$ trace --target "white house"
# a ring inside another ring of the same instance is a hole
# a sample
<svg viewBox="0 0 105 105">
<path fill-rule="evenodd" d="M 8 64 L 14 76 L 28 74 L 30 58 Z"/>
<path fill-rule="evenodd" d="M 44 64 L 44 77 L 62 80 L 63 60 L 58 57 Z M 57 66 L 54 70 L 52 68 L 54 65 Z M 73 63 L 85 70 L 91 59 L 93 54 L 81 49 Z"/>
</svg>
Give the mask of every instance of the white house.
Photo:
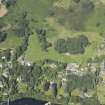
<svg viewBox="0 0 105 105">
<path fill-rule="evenodd" d="M 32 64 L 33 63 L 24 59 L 24 56 L 21 56 L 18 60 L 18 62 L 22 65 L 27 66 L 31 66 Z"/>
<path fill-rule="evenodd" d="M 53 63 L 49 65 L 51 68 L 56 68 L 57 67 L 56 64 Z"/>
<path fill-rule="evenodd" d="M 65 88 L 67 84 L 67 79 L 65 78 L 62 79 L 62 84 L 63 88 Z"/>
<path fill-rule="evenodd" d="M 100 65 L 101 70 L 104 71 L 105 71 L 105 61 L 103 61 Z"/>
<path fill-rule="evenodd" d="M 100 65 L 101 74 L 104 74 L 105 72 L 105 61 L 103 61 Z"/>
<path fill-rule="evenodd" d="M 9 74 L 8 75 L 8 71 L 5 70 L 2 74 L 5 78 L 8 78 Z"/>
<path fill-rule="evenodd" d="M 0 65 L 1 70 L 3 66 L 1 62 Z"/>
<path fill-rule="evenodd" d="M 73 74 L 78 74 L 79 66 L 79 65 L 75 63 L 71 63 L 67 65 L 66 70 L 66 75 Z"/>
<path fill-rule="evenodd" d="M 51 102 L 49 102 L 44 105 L 51 105 Z"/>
<path fill-rule="evenodd" d="M 22 80 L 21 76 L 17 78 L 17 81 L 19 82 L 23 81 Z"/>
<path fill-rule="evenodd" d="M 3 61 L 4 60 L 7 58 L 4 56 L 1 57 Z"/>
</svg>

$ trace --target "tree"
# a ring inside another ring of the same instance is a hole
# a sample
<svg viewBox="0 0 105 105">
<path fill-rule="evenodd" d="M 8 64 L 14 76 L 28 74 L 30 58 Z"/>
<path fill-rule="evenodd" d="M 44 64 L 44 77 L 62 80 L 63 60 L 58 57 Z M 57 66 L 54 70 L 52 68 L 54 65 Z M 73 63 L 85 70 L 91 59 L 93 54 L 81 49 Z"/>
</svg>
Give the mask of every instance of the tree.
<svg viewBox="0 0 105 105">
<path fill-rule="evenodd" d="M 85 49 L 85 48 L 89 43 L 88 38 L 86 36 L 80 35 L 82 36 L 70 38 L 64 39 L 59 39 L 55 42 L 54 46 L 55 50 L 59 52 L 60 53 L 65 53 L 76 54 L 80 54 L 84 53 Z"/>
<path fill-rule="evenodd" d="M 6 50 L 2 52 L 2 56 L 5 56 L 5 58 L 8 62 L 9 61 L 11 56 L 10 49 L 6 49 Z"/>
<path fill-rule="evenodd" d="M 79 0 L 74 0 L 75 3 L 79 3 L 81 1 Z"/>
<path fill-rule="evenodd" d="M 27 12 L 25 11 L 23 12 L 22 12 L 18 19 L 16 21 L 14 29 L 13 29 L 17 36 L 21 37 L 25 37 L 30 35 L 29 23 L 27 19 Z"/>
<path fill-rule="evenodd" d="M 12 95 L 19 93 L 18 92 L 17 82 L 15 78 L 14 80 L 13 77 L 9 82 L 9 87 L 11 96 Z"/>
<path fill-rule="evenodd" d="M 96 97 L 91 97 L 93 98 L 86 98 L 80 101 L 81 105 L 100 105 L 100 103 Z"/>
<path fill-rule="evenodd" d="M 88 0 L 89 1 L 85 0 L 81 0 L 81 10 L 83 14 L 87 14 L 91 12 L 92 10 L 93 12 L 94 7 L 94 3 L 92 1 Z"/>
<path fill-rule="evenodd" d="M 5 32 L 0 32 L 0 42 L 2 42 L 6 39 L 7 35 Z"/>
<path fill-rule="evenodd" d="M 47 48 L 51 46 L 51 43 L 48 42 L 46 36 L 46 30 L 42 28 L 37 28 L 36 30 L 37 36 L 41 44 L 41 46 L 42 50 L 47 51 Z"/>
<path fill-rule="evenodd" d="M 5 4 L 7 8 L 11 6 L 16 4 L 16 0 L 2 0 L 2 3 L 6 3 Z"/>
<path fill-rule="evenodd" d="M 54 46 L 55 47 L 55 51 L 56 49 L 59 53 L 63 53 L 67 52 L 67 48 L 66 47 L 67 45 L 65 39 L 61 39 L 57 40 L 57 41 Z"/>
</svg>

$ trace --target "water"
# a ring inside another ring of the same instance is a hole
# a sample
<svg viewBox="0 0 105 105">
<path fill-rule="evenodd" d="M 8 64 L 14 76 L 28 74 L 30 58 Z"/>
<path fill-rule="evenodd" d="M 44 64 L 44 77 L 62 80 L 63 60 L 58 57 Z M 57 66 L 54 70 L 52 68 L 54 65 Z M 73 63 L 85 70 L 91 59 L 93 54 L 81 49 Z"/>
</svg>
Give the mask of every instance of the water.
<svg viewBox="0 0 105 105">
<path fill-rule="evenodd" d="M 19 99 L 11 102 L 10 103 L 9 105 L 45 105 L 46 102 L 47 104 L 47 101 L 36 100 L 31 98 L 21 98 L 23 99 Z M 59 105 L 57 104 L 52 104 L 55 105 Z"/>
</svg>

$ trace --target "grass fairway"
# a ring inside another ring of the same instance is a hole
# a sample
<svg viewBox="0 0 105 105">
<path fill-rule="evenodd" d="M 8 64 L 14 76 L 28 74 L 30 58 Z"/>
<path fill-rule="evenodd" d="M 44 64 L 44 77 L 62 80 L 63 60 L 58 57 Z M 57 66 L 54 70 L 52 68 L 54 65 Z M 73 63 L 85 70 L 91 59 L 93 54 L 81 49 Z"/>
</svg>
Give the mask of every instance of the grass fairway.
<svg viewBox="0 0 105 105">
<path fill-rule="evenodd" d="M 42 51 L 40 44 L 37 38 L 36 34 L 30 36 L 28 49 L 25 53 L 26 57 L 28 60 L 36 62 L 37 61 L 47 59 L 55 60 L 68 63 L 71 62 L 76 62 L 80 64 L 84 64 L 87 63 L 87 60 L 92 57 L 98 56 L 97 53 L 96 49 L 95 49 L 100 42 L 101 42 L 102 38 L 98 35 L 94 33 L 85 33 L 87 37 L 88 37 L 91 44 L 91 45 L 87 47 L 85 52 L 84 54 L 74 55 L 69 55 L 69 56 L 64 54 L 60 54 L 54 50 L 54 48 L 52 47 L 48 49 L 48 52 L 46 52 Z M 80 33 L 77 34 L 80 35 Z M 95 36 L 95 40 L 94 38 Z"/>
</svg>

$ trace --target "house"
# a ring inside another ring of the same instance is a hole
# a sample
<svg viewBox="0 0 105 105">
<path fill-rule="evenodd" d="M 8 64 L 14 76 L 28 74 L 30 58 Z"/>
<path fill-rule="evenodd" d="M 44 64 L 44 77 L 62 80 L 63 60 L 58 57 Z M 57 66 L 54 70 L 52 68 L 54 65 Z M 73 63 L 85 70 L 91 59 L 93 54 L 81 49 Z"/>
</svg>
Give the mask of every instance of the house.
<svg viewBox="0 0 105 105">
<path fill-rule="evenodd" d="M 100 65 L 101 74 L 104 74 L 105 72 L 105 61 L 103 61 Z"/>
<path fill-rule="evenodd" d="M 44 83 L 44 91 L 48 91 L 48 90 L 50 86 L 50 82 L 49 81 L 46 81 L 45 85 Z"/>
<path fill-rule="evenodd" d="M 52 89 L 57 88 L 57 83 L 56 83 L 53 81 L 51 81 L 50 84 L 50 88 Z"/>
<path fill-rule="evenodd" d="M 80 91 L 80 97 L 83 98 L 88 98 L 92 97 L 92 95 L 82 91 Z"/>
<path fill-rule="evenodd" d="M 25 61 L 25 65 L 30 67 L 32 64 L 31 62 L 27 61 Z"/>
<path fill-rule="evenodd" d="M 7 58 L 4 56 L 1 57 L 3 61 L 4 60 Z"/>
<path fill-rule="evenodd" d="M 62 72 L 58 72 L 58 78 L 60 78 L 60 79 L 64 77 L 64 73 Z"/>
<path fill-rule="evenodd" d="M 21 65 L 25 66 L 29 66 L 28 67 L 32 66 L 32 62 L 28 61 L 24 59 L 24 56 L 22 56 L 17 60 Z"/>
<path fill-rule="evenodd" d="M 84 96 L 88 98 L 91 98 L 93 96 L 91 94 L 85 93 L 84 92 Z"/>
<path fill-rule="evenodd" d="M 6 92 L 3 93 L 4 96 L 8 96 L 8 93 Z"/>
<path fill-rule="evenodd" d="M 67 85 L 67 80 L 68 79 L 64 78 L 62 80 L 62 86 L 64 89 Z"/>
<path fill-rule="evenodd" d="M 55 83 L 54 81 L 50 81 L 50 88 L 54 88 L 52 87 L 56 84 Z"/>
<path fill-rule="evenodd" d="M 87 67 L 83 67 L 85 68 L 80 68 L 80 70 L 78 72 L 78 76 L 82 76 L 86 74 L 88 69 Z"/>
<path fill-rule="evenodd" d="M 82 91 L 80 91 L 80 96 L 81 98 L 85 98 L 84 92 Z"/>
<path fill-rule="evenodd" d="M 56 68 L 57 67 L 56 64 L 50 64 L 49 66 L 52 68 Z"/>
<path fill-rule="evenodd" d="M 4 86 L 2 81 L 0 81 L 0 88 L 3 88 Z"/>
<path fill-rule="evenodd" d="M 79 65 L 75 63 L 71 63 L 67 65 L 66 70 L 66 75 L 75 74 L 77 75 L 78 74 L 79 66 Z"/>
<path fill-rule="evenodd" d="M 7 64 L 8 68 L 12 68 L 13 66 L 11 61 L 7 62 Z"/>
<path fill-rule="evenodd" d="M 10 55 L 11 53 L 11 62 L 14 58 L 14 52 L 11 48 Z"/>
<path fill-rule="evenodd" d="M 94 73 L 96 72 L 98 65 L 98 63 L 91 63 L 89 66 L 91 71 Z"/>
<path fill-rule="evenodd" d="M 51 102 L 47 102 L 49 103 L 45 103 L 45 105 L 51 105 Z"/>
<path fill-rule="evenodd" d="M 17 81 L 20 82 L 22 81 L 21 75 L 20 77 L 17 77 Z"/>
<path fill-rule="evenodd" d="M 2 70 L 3 66 L 2 63 L 0 63 L 0 67 Z"/>
<path fill-rule="evenodd" d="M 6 70 L 1 74 L 6 78 L 10 77 L 9 76 L 9 74 L 7 70 Z"/>
</svg>

